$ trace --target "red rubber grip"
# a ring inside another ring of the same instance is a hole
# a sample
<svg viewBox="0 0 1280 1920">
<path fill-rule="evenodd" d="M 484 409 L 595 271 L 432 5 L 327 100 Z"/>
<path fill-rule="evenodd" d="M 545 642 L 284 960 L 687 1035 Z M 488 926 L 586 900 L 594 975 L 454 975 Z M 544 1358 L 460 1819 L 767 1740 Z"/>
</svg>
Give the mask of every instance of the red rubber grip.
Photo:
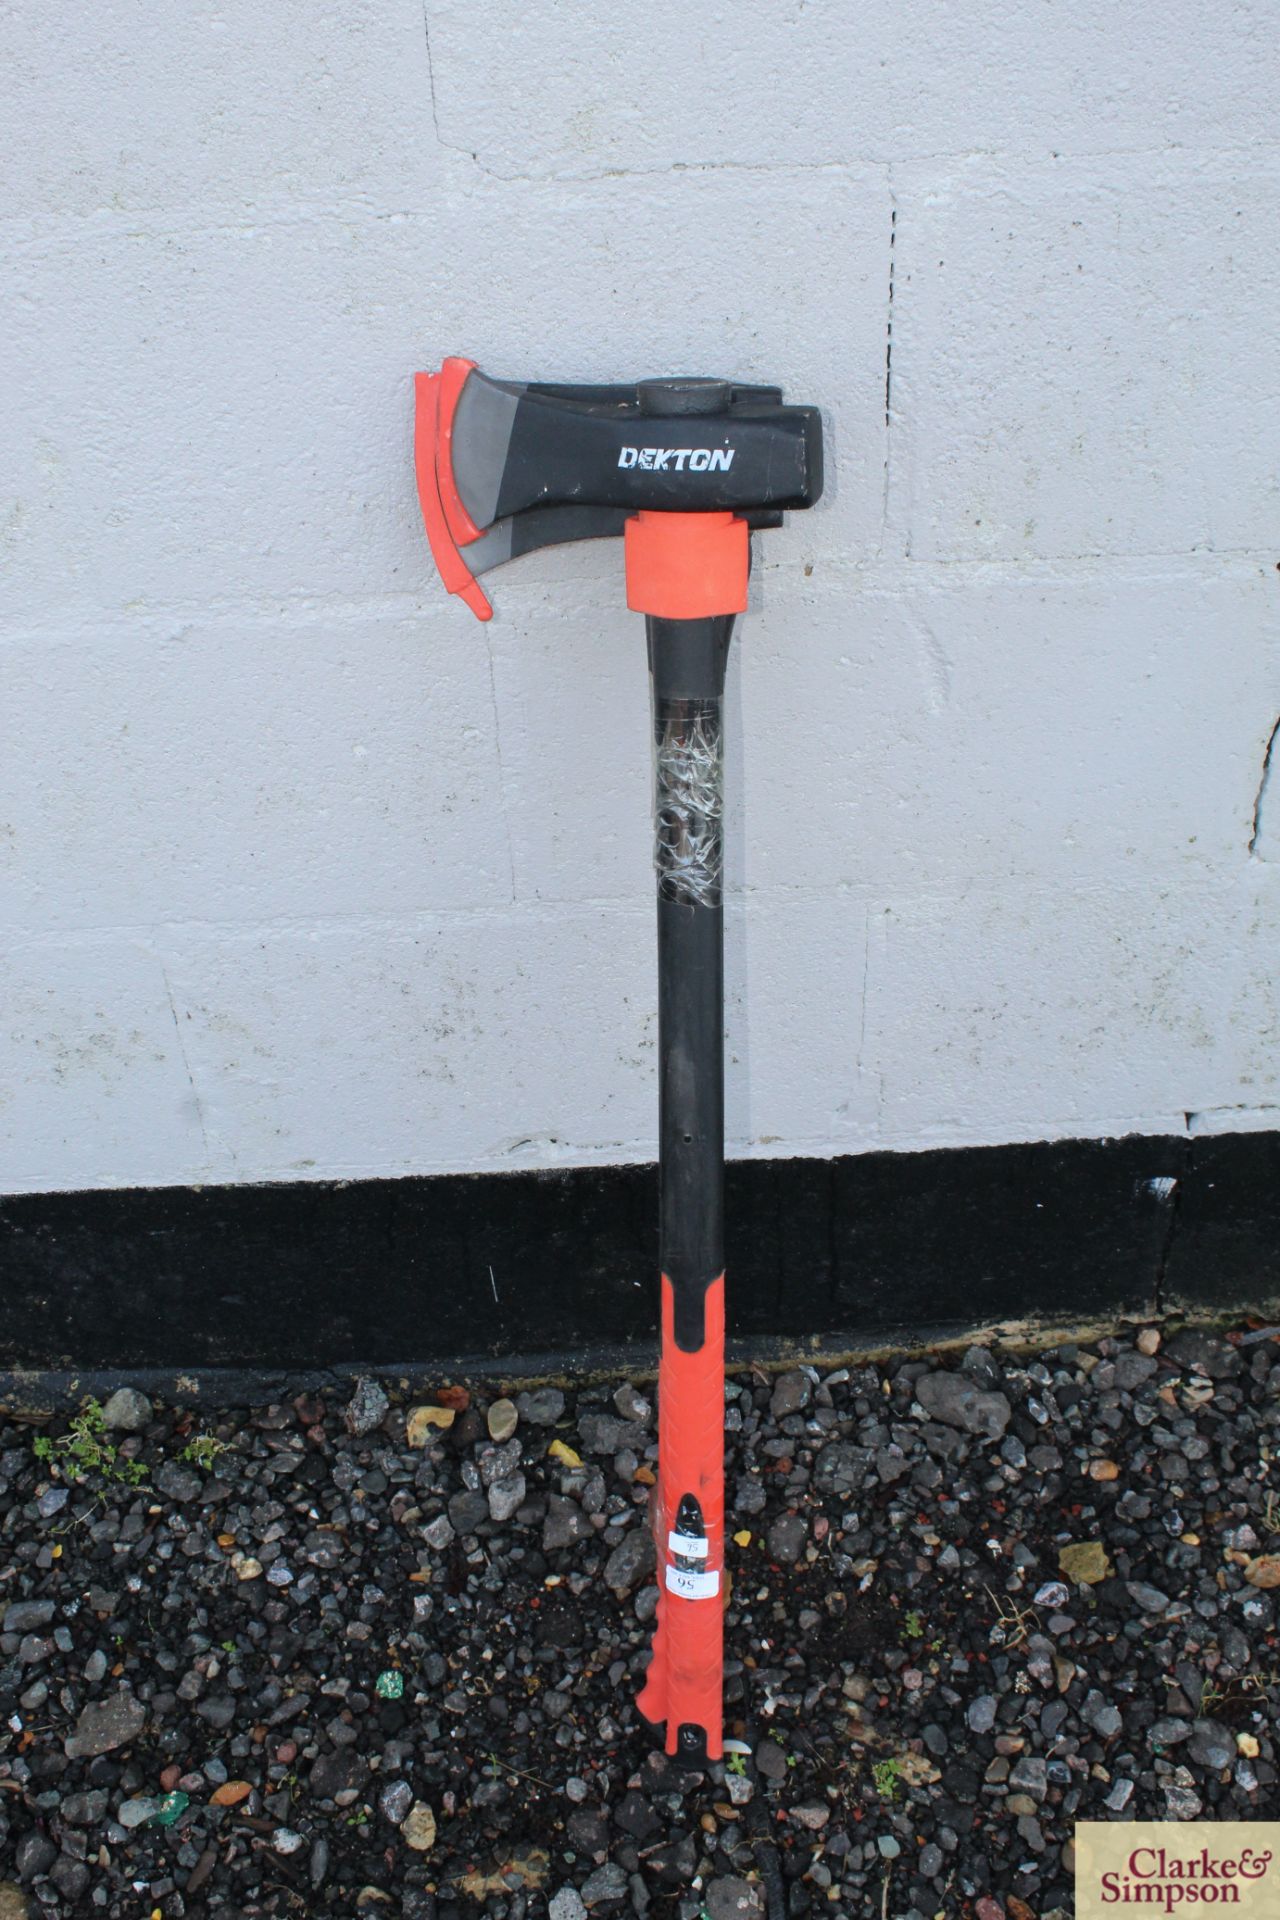
<svg viewBox="0 0 1280 1920">
<path fill-rule="evenodd" d="M 724 1274 L 706 1288 L 703 1345 L 695 1352 L 681 1351 L 674 1338 L 674 1292 L 666 1274 L 661 1279 L 662 1341 L 658 1387 L 659 1467 L 655 1520 L 659 1596 L 653 1656 L 638 1702 L 639 1710 L 652 1724 L 666 1723 L 665 1751 L 677 1755 L 680 1727 L 693 1726 L 704 1730 L 706 1758 L 722 1758 L 723 1615 L 724 1603 Z M 707 1539 L 706 1572 L 717 1574 L 715 1593 L 688 1600 L 669 1590 L 666 1576 L 672 1561 L 669 1543 L 681 1497 L 689 1493 L 699 1502 Z"/>
</svg>

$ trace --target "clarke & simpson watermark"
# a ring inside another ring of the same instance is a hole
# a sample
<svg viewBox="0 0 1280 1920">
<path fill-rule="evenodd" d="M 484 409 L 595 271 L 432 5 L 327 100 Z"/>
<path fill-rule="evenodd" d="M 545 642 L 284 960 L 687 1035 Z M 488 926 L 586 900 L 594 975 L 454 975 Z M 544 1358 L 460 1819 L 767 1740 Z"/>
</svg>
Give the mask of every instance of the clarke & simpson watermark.
<svg viewBox="0 0 1280 1920">
<path fill-rule="evenodd" d="M 1280 1920 L 1280 1868 L 1276 1864 L 1280 1843 L 1280 1822 L 1122 1823 L 1081 1822 L 1076 1829 L 1076 1920 L 1101 1920 L 1101 1916 L 1138 1909 L 1168 1915 L 1210 1907 L 1227 1909 L 1253 1920 Z"/>
</svg>

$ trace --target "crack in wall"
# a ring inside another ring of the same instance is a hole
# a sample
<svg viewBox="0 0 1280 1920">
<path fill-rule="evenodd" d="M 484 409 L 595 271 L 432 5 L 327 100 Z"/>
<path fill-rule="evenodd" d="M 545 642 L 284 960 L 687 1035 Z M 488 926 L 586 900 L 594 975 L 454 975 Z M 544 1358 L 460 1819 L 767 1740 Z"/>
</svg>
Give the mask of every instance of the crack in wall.
<svg viewBox="0 0 1280 1920">
<path fill-rule="evenodd" d="M 885 419 L 886 429 L 891 425 L 892 356 L 895 250 L 897 209 L 891 198 L 887 308 L 885 382 Z"/>
<path fill-rule="evenodd" d="M 429 13 L 424 4 L 423 13 L 423 26 L 428 76 L 430 109 L 434 134 L 438 145 L 445 151 L 456 153 L 472 162 L 481 172 L 492 178 L 498 179 L 503 177 L 481 161 L 477 152 L 460 146 L 446 139 L 441 130 L 435 80 L 434 63 L 431 48 Z"/>
<path fill-rule="evenodd" d="M 885 444 L 880 552 L 883 556 L 888 530 L 890 502 L 892 405 L 892 362 L 896 225 L 897 211 L 891 176 L 889 181 L 890 217 L 886 319 L 885 382 L 884 412 L 886 433 Z"/>
<path fill-rule="evenodd" d="M 211 1161 L 211 1148 L 201 1096 L 197 1087 L 187 1050 L 173 991 L 166 968 L 162 965 L 161 969 L 162 979 L 174 1024 L 180 1056 L 189 1082 L 202 1137 L 206 1163 Z"/>
<path fill-rule="evenodd" d="M 1253 807 L 1251 836 L 1248 845 L 1249 856 L 1265 861 L 1269 856 L 1258 849 L 1264 830 L 1264 808 L 1271 780 L 1274 753 L 1277 737 L 1280 733 L 1280 718 L 1277 718 L 1268 738 L 1264 754 L 1262 769 Z"/>
</svg>

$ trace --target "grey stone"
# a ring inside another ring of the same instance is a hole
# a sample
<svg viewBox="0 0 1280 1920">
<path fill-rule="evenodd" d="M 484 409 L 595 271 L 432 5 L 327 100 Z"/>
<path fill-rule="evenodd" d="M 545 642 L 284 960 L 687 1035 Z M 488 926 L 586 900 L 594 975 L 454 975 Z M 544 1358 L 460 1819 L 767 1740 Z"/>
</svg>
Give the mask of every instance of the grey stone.
<svg viewBox="0 0 1280 1920">
<path fill-rule="evenodd" d="M 334 1799 L 340 1793 L 357 1790 L 363 1785 L 368 1773 L 367 1764 L 347 1746 L 322 1753 L 312 1765 L 308 1779 L 309 1790 L 317 1799 Z"/>
<path fill-rule="evenodd" d="M 960 1462 L 967 1455 L 969 1444 L 968 1438 L 958 1430 L 934 1421 L 926 1421 L 920 1429 L 920 1436 L 931 1455 L 945 1463 Z M 1009 1436 L 1001 1446 L 1008 1447 Z"/>
<path fill-rule="evenodd" d="M 180 1504 L 184 1504 L 197 1498 L 202 1491 L 203 1481 L 197 1472 L 173 1460 L 164 1462 L 154 1475 L 154 1485 L 160 1493 Z"/>
<path fill-rule="evenodd" d="M 1167 1344 L 1165 1352 L 1180 1368 L 1198 1372 L 1216 1381 L 1233 1378 L 1241 1370 L 1242 1360 L 1239 1351 L 1227 1342 L 1214 1335 L 1195 1329 L 1185 1329 Z"/>
<path fill-rule="evenodd" d="M 893 1484 L 911 1470 L 911 1463 L 905 1456 L 900 1448 L 888 1447 L 877 1450 L 875 1461 L 877 1476 L 881 1483 L 887 1486 Z"/>
<path fill-rule="evenodd" d="M 1086 1695 L 1081 1710 L 1085 1722 L 1102 1738 L 1109 1739 L 1120 1733 L 1123 1724 L 1121 1713 L 1115 1705 L 1107 1701 L 1100 1691 L 1092 1688 Z"/>
<path fill-rule="evenodd" d="M 1218 1772 L 1231 1765 L 1237 1756 L 1234 1737 L 1230 1730 L 1221 1723 L 1210 1719 L 1198 1719 L 1194 1724 L 1192 1735 L 1187 1747 L 1188 1756 L 1192 1761 Z"/>
<path fill-rule="evenodd" d="M 777 1379 L 772 1392 L 770 1406 L 772 1417 L 777 1420 L 802 1410 L 809 1405 L 812 1394 L 812 1384 L 806 1374 L 796 1369 L 782 1373 Z"/>
<path fill-rule="evenodd" d="M 344 1420 L 348 1430 L 354 1437 L 363 1437 L 375 1429 L 386 1416 L 389 1406 L 388 1396 L 376 1382 L 366 1379 L 360 1379 L 351 1400 L 344 1410 Z"/>
<path fill-rule="evenodd" d="M 407 1781 L 398 1780 L 389 1783 L 380 1791 L 379 1806 L 382 1816 L 397 1828 L 405 1818 L 413 1802 L 413 1789 Z"/>
<path fill-rule="evenodd" d="M 330 1849 L 328 1841 L 321 1835 L 314 1843 L 309 1860 L 308 1873 L 313 1890 L 319 1890 L 327 1875 L 330 1858 Z"/>
<path fill-rule="evenodd" d="M 980 1782 L 977 1770 L 961 1761 L 956 1759 L 942 1773 L 942 1788 L 945 1793 L 963 1804 L 972 1804 L 977 1798 Z"/>
<path fill-rule="evenodd" d="M 642 1524 L 633 1527 L 610 1555 L 605 1565 L 604 1578 L 611 1591 L 621 1596 L 627 1593 L 653 1572 L 656 1564 L 656 1555 L 653 1539 L 648 1527 Z"/>
<path fill-rule="evenodd" d="M 803 1552 L 808 1532 L 807 1523 L 802 1515 L 785 1512 L 772 1522 L 767 1537 L 768 1550 L 773 1559 L 784 1565 L 794 1564 Z"/>
<path fill-rule="evenodd" d="M 121 1827 L 130 1830 L 146 1825 L 154 1818 L 159 1809 L 159 1800 L 152 1796 L 137 1796 L 124 1801 L 117 1810 L 116 1819 Z"/>
<path fill-rule="evenodd" d="M 1121 1778 L 1115 1780 L 1103 1803 L 1113 1812 L 1122 1812 L 1128 1804 L 1134 1792 L 1134 1783 L 1131 1779 Z"/>
<path fill-rule="evenodd" d="M 1070 1709 L 1066 1700 L 1059 1699 L 1049 1703 L 1043 1710 L 1040 1717 L 1040 1728 L 1042 1736 L 1047 1740 L 1054 1739 L 1069 1717 Z"/>
<path fill-rule="evenodd" d="M 1148 1733 L 1149 1744 L 1158 1749 L 1166 1749 L 1190 1739 L 1192 1732 L 1192 1724 L 1185 1719 L 1174 1716 L 1163 1716 L 1151 1724 Z"/>
<path fill-rule="evenodd" d="M 1039 1607 L 1061 1608 L 1067 1605 L 1070 1599 L 1069 1588 L 1062 1581 L 1049 1581 L 1042 1586 L 1034 1593 L 1034 1604 Z"/>
<path fill-rule="evenodd" d="M 603 1859 L 608 1849 L 610 1836 L 608 1822 L 603 1812 L 597 1807 L 584 1807 L 570 1815 L 566 1824 L 569 1840 L 579 1853 L 597 1859 Z"/>
<path fill-rule="evenodd" d="M 47 1873 L 57 1856 L 57 1848 L 45 1835 L 33 1829 L 26 1832 L 16 1846 L 14 1861 L 20 1880 L 29 1881 Z"/>
<path fill-rule="evenodd" d="M 1114 1380 L 1116 1388 L 1131 1392 L 1158 1371 L 1158 1362 L 1153 1358 L 1128 1349 L 1117 1355 L 1114 1364 Z"/>
<path fill-rule="evenodd" d="M 755 1753 L 755 1762 L 758 1770 L 764 1778 L 776 1784 L 788 1778 L 787 1755 L 782 1747 L 771 1739 L 764 1739 L 758 1746 Z"/>
<path fill-rule="evenodd" d="M 439 1514 L 423 1528 L 423 1538 L 426 1544 L 436 1551 L 442 1551 L 448 1547 L 456 1537 L 454 1527 L 446 1514 Z"/>
<path fill-rule="evenodd" d="M 489 1508 L 486 1496 L 478 1490 L 463 1489 L 452 1497 L 448 1504 L 448 1518 L 458 1534 L 472 1533 L 479 1524 L 489 1517 Z"/>
<path fill-rule="evenodd" d="M 648 1436 L 645 1428 L 638 1423 L 619 1419 L 599 1412 L 586 1412 L 579 1417 L 578 1430 L 583 1450 L 588 1453 L 612 1455 L 629 1448 L 639 1453 L 643 1452 Z"/>
<path fill-rule="evenodd" d="M 751 1475 L 744 1475 L 736 1482 L 732 1503 L 732 1510 L 736 1516 L 750 1517 L 760 1513 L 767 1504 L 767 1493 L 760 1479 Z"/>
<path fill-rule="evenodd" d="M 1046 1761 L 1039 1756 L 1025 1756 L 1019 1760 L 1010 1773 L 1009 1782 L 1012 1787 L 1025 1792 L 1040 1800 L 1044 1798 L 1048 1788 Z"/>
<path fill-rule="evenodd" d="M 796 1804 L 789 1811 L 789 1818 L 796 1824 L 808 1831 L 816 1832 L 824 1829 L 830 1819 L 830 1807 L 822 1802 L 813 1801 Z"/>
<path fill-rule="evenodd" d="M 971 1731 L 978 1734 L 988 1733 L 995 1724 L 998 1710 L 998 1701 L 995 1695 L 985 1694 L 977 1697 L 970 1704 L 966 1713 L 966 1721 Z"/>
<path fill-rule="evenodd" d="M 943 1871 L 944 1857 L 939 1846 L 930 1840 L 921 1850 L 918 1860 L 918 1869 L 923 1878 L 934 1881 Z"/>
<path fill-rule="evenodd" d="M 845 1495 L 859 1491 L 864 1485 L 873 1457 L 872 1450 L 843 1440 L 834 1440 L 827 1443 L 818 1454 L 813 1471 L 813 1487 L 819 1494 Z"/>
<path fill-rule="evenodd" d="M 223 1730 L 231 1725 L 236 1716 L 236 1700 L 229 1692 L 213 1695 L 197 1703 L 193 1711 L 214 1729 Z"/>
<path fill-rule="evenodd" d="M 487 1489 L 497 1481 L 511 1477 L 519 1470 L 522 1456 L 522 1446 L 519 1439 L 513 1439 L 501 1446 L 489 1445 L 482 1449 L 478 1463 L 481 1484 Z"/>
<path fill-rule="evenodd" d="M 1162 1614 L 1170 1605 L 1169 1596 L 1154 1587 L 1141 1582 L 1127 1582 L 1127 1589 L 1131 1597 L 1145 1613 Z"/>
<path fill-rule="evenodd" d="M 67 1901 L 77 1902 L 89 1887 L 90 1873 L 86 1864 L 63 1855 L 56 1860 L 49 1871 L 49 1877 Z M 4 1920 L 6 1910 L 0 1897 L 0 1920 Z"/>
<path fill-rule="evenodd" d="M 939 1371 L 922 1374 L 915 1382 L 915 1396 L 928 1415 L 944 1423 L 991 1440 L 1000 1439 L 1009 1423 L 1012 1411 L 1008 1398 L 1002 1392 L 981 1390 L 963 1373 Z"/>
<path fill-rule="evenodd" d="M 64 1750 L 69 1758 L 90 1758 L 128 1744 L 142 1734 L 147 1717 L 144 1707 L 130 1692 L 121 1690 L 104 1700 L 87 1705 L 80 1714 L 75 1730 L 64 1742 Z"/>
<path fill-rule="evenodd" d="M 22 1634 L 37 1630 L 51 1623 L 55 1612 L 55 1603 L 50 1600 L 15 1601 L 7 1607 L 3 1619 L 3 1632 Z"/>
<path fill-rule="evenodd" d="M 543 1427 L 554 1426 L 563 1415 L 566 1403 L 564 1393 L 556 1388 L 546 1387 L 518 1394 L 516 1405 L 520 1418 L 528 1424 Z"/>
<path fill-rule="evenodd" d="M 544 1551 L 552 1551 L 572 1545 L 591 1536 L 594 1532 L 589 1518 L 577 1503 L 567 1497 L 552 1493 L 548 1496 L 547 1511 L 543 1526 L 542 1545 Z"/>
<path fill-rule="evenodd" d="M 133 1433 L 142 1431 L 154 1416 L 150 1399 L 139 1391 L 129 1387 L 121 1387 L 110 1395 L 102 1409 L 104 1427 L 110 1431 Z"/>
<path fill-rule="evenodd" d="M 95 1826 L 103 1820 L 108 1807 L 108 1793 L 104 1788 L 70 1794 L 62 1803 L 59 1812 L 64 1824 L 77 1827 Z"/>
<path fill-rule="evenodd" d="M 522 1472 L 517 1471 L 493 1481 L 488 1488 L 488 1509 L 491 1519 L 500 1524 L 510 1519 L 525 1500 L 526 1482 Z"/>
<path fill-rule="evenodd" d="M 662 1822 L 646 1798 L 633 1788 L 627 1792 L 614 1810 L 613 1819 L 618 1828 L 640 1842 L 644 1842 L 661 1829 Z"/>
<path fill-rule="evenodd" d="M 766 1912 L 760 1889 L 743 1879 L 733 1876 L 718 1876 L 708 1883 L 705 1896 L 706 1911 L 710 1920 L 756 1920 Z"/>
<path fill-rule="evenodd" d="M 627 1874 L 621 1866 L 611 1862 L 598 1867 L 588 1878 L 581 1889 L 581 1899 L 588 1910 L 626 1898 L 628 1894 L 628 1883 Z"/>
<path fill-rule="evenodd" d="M 558 1890 L 551 1898 L 548 1910 L 549 1920 L 586 1920 L 587 1910 L 576 1888 L 568 1885 Z"/>
<path fill-rule="evenodd" d="M 987 1391 L 1000 1387 L 1001 1376 L 998 1363 L 988 1348 L 975 1345 L 966 1350 L 961 1364 L 962 1370 L 973 1378 L 979 1387 Z"/>
<path fill-rule="evenodd" d="M 614 1392 L 613 1403 L 620 1417 L 625 1421 L 648 1426 L 652 1419 L 653 1410 L 652 1403 L 630 1383 L 623 1383 Z"/>
</svg>

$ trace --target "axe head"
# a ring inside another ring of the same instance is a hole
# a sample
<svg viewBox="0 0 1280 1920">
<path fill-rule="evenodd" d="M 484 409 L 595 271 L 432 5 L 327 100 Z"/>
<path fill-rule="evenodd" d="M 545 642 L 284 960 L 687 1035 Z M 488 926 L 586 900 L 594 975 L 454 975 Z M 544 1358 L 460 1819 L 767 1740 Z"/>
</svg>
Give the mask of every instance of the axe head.
<svg viewBox="0 0 1280 1920">
<path fill-rule="evenodd" d="M 780 526 L 783 510 L 811 507 L 822 491 L 822 431 L 817 407 L 785 405 L 779 388 L 700 378 L 645 380 L 632 385 L 582 386 L 494 380 L 457 357 L 446 359 L 438 373 L 416 375 L 415 456 L 419 497 L 428 539 L 443 583 L 484 620 L 492 610 L 476 576 L 538 547 L 623 534 L 628 522 L 641 515 L 725 515 L 754 529 Z"/>
</svg>

